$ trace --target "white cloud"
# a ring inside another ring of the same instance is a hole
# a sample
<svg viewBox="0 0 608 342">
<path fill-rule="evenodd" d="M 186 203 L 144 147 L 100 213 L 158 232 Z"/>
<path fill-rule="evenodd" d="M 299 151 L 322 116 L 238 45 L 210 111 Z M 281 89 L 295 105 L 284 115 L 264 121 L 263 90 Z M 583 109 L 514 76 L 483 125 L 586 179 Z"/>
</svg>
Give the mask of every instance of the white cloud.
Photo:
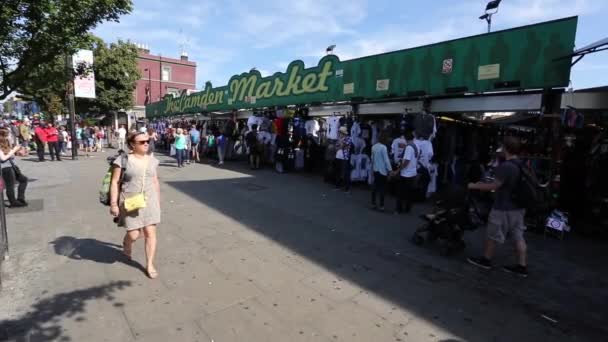
<svg viewBox="0 0 608 342">
<path fill-rule="evenodd" d="M 346 60 L 403 49 L 435 43 L 459 37 L 463 34 L 458 29 L 458 25 L 452 21 L 445 21 L 443 25 L 437 26 L 430 30 L 425 30 L 415 31 L 413 27 L 406 27 L 396 26 L 386 27 L 378 31 L 353 40 L 345 40 L 338 43 L 334 53 L 342 60 Z M 325 53 L 315 50 L 302 51 L 305 56 L 319 59 L 323 57 Z"/>
<path fill-rule="evenodd" d="M 265 48 L 274 47 L 301 37 L 310 37 L 322 35 L 328 40 L 337 35 L 351 35 L 356 33 L 354 26 L 366 17 L 367 0 L 343 0 L 335 1 L 311 0 L 303 0 L 292 2 L 277 0 L 264 1 L 261 9 L 259 4 L 254 4 L 237 1 L 233 1 L 233 10 L 236 14 L 235 24 L 236 28 L 232 38 L 240 38 L 251 42 L 255 48 Z"/>
<path fill-rule="evenodd" d="M 604 6 L 603 1 L 579 0 L 571 0 L 567 1 L 559 0 L 515 0 L 517 1 L 503 2 L 501 5 L 497 20 L 504 21 L 512 25 L 521 25 L 528 24 L 535 22 L 543 21 L 577 15 L 583 15 L 595 12 Z"/>
</svg>

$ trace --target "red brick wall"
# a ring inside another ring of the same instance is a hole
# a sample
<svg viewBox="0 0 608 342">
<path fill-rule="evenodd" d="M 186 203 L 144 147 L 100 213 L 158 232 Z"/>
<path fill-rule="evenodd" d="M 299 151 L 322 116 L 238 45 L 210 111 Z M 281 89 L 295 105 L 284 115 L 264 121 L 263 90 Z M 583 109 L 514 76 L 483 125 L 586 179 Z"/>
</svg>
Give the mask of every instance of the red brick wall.
<svg viewBox="0 0 608 342">
<path fill-rule="evenodd" d="M 168 88 L 183 89 L 196 89 L 196 63 L 194 62 L 152 55 L 141 51 L 138 60 L 138 67 L 141 73 L 142 78 L 137 81 L 137 85 L 135 93 L 135 100 L 136 106 L 144 106 L 146 98 L 146 86 L 150 83 L 151 89 L 151 101 L 155 102 L 161 99 L 167 94 Z M 167 66 L 171 68 L 170 81 L 161 81 L 161 59 L 162 61 L 162 66 Z M 150 72 L 144 70 L 149 68 Z"/>
</svg>

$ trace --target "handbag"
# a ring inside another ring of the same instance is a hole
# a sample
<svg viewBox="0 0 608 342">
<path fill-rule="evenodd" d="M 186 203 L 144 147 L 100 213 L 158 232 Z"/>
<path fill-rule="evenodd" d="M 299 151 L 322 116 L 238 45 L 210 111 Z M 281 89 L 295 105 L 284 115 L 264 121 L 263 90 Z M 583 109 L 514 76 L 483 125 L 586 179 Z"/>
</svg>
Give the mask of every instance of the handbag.
<svg viewBox="0 0 608 342">
<path fill-rule="evenodd" d="M 140 193 L 137 194 L 125 199 L 124 204 L 125 210 L 127 213 L 135 211 L 141 209 L 145 208 L 147 204 L 145 198 L 144 190 L 147 170 L 148 168 L 149 158 L 145 165 L 144 174 L 142 180 L 142 187 Z"/>
</svg>

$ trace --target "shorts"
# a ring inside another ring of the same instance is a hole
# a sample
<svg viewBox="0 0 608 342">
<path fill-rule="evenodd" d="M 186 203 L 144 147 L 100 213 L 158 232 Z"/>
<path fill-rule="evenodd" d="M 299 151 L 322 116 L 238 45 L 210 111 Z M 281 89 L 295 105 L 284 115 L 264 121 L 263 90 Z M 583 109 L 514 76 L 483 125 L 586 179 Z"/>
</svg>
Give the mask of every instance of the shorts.
<svg viewBox="0 0 608 342">
<path fill-rule="evenodd" d="M 88 141 L 88 146 L 91 147 L 95 146 L 95 140 L 93 138 L 89 138 Z"/>
<path fill-rule="evenodd" d="M 518 210 L 513 210 L 507 211 L 492 209 L 489 215 L 487 229 L 487 238 L 502 244 L 508 236 L 514 241 L 524 241 L 524 232 L 526 228 L 524 220 L 525 214 L 525 210 L 522 209 Z"/>
</svg>

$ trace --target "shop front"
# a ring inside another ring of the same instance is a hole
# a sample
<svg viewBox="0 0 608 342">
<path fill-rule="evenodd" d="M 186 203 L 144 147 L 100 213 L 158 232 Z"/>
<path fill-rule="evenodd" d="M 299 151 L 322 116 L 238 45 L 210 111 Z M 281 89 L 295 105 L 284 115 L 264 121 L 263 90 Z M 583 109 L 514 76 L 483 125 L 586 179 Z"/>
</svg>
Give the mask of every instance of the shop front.
<svg viewBox="0 0 608 342">
<path fill-rule="evenodd" d="M 159 128 L 197 125 L 205 136 L 227 135 L 234 142 L 229 148 L 238 148 L 237 156 L 246 153 L 245 135 L 256 125 L 263 137 L 263 159 L 280 172 L 307 170 L 324 172 L 326 182 L 336 182 L 336 145 L 341 127 L 345 127 L 352 139 L 351 182 L 367 183 L 372 181 L 370 149 L 381 137 L 385 137 L 394 161 L 399 160 L 404 131 L 414 130 L 419 141 L 432 147 L 433 184 L 430 194 L 452 184 L 463 185 L 487 176 L 492 164 L 499 158 L 499 150 L 503 136 L 516 135 L 524 141 L 527 165 L 534 170 L 548 191 L 547 210 L 559 209 L 572 212 L 564 202 L 568 195 L 560 178 L 569 173 L 563 171 L 562 144 L 564 135 L 559 102 L 570 94 L 562 95 L 569 82 L 570 61 L 557 58 L 572 53 L 577 23 L 577 17 L 559 20 L 352 60 L 344 61 L 333 55 L 325 56 L 317 66 L 307 69 L 302 61 L 293 61 L 285 72 L 264 78 L 256 70 L 231 77 L 226 86 L 214 87 L 208 82 L 204 91 L 151 104 L 146 107 L 147 117 Z M 539 227 L 544 225 L 543 214 L 534 219 Z"/>
</svg>

